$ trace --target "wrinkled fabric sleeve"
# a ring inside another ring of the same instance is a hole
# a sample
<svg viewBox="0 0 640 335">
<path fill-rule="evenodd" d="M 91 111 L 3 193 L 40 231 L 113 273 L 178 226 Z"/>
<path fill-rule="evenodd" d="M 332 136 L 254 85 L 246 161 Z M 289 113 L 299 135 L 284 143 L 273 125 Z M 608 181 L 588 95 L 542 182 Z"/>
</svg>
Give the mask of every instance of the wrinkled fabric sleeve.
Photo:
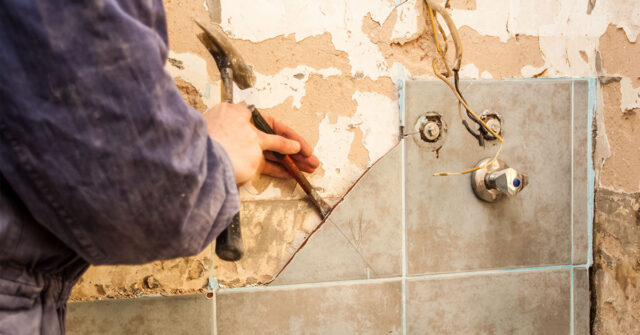
<svg viewBox="0 0 640 335">
<path fill-rule="evenodd" d="M 0 171 L 39 222 L 91 264 L 133 264 L 196 254 L 207 246 L 228 224 L 240 207 L 232 166 L 224 149 L 209 138 L 206 123 L 199 113 L 186 105 L 164 68 L 167 55 L 166 23 L 161 1 L 107 1 L 72 2 L 47 0 L 43 1 L 7 1 L 0 5 L 0 40 L 3 44 L 0 56 L 4 67 L 11 69 L 0 75 L 0 98 L 3 110 L 0 119 Z"/>
</svg>

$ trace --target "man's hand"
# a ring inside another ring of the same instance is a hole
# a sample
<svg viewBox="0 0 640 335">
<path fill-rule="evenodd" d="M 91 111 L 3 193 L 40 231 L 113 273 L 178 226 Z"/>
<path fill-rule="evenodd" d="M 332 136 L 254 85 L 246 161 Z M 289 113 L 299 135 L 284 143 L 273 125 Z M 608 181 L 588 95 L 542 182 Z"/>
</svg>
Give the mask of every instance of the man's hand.
<svg viewBox="0 0 640 335">
<path fill-rule="evenodd" d="M 249 181 L 258 173 L 262 173 L 276 177 L 283 178 L 291 177 L 279 163 L 277 159 L 270 153 L 263 154 L 263 151 L 272 151 L 290 155 L 299 168 L 305 172 L 312 172 L 319 166 L 319 161 L 312 153 L 312 148 L 300 135 L 284 124 L 268 116 L 263 116 L 274 130 L 277 135 L 266 134 L 255 128 L 251 122 L 251 113 L 244 105 L 223 103 L 209 110 L 204 116 L 208 125 L 208 131 L 211 137 L 223 146 L 231 160 L 235 172 L 236 184 L 240 185 Z"/>
</svg>

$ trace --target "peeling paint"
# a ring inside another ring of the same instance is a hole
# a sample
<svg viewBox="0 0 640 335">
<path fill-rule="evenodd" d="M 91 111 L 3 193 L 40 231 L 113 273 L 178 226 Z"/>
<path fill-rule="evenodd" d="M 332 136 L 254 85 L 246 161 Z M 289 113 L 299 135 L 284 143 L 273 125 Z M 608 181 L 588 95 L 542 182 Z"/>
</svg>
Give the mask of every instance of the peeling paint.
<svg viewBox="0 0 640 335">
<path fill-rule="evenodd" d="M 621 192 L 640 192 L 640 127 L 636 126 L 640 123 L 640 113 L 623 113 L 620 107 L 621 103 L 621 82 L 612 82 L 602 87 L 604 108 L 603 109 L 604 123 L 606 126 L 611 155 L 604 162 L 600 175 L 600 185 L 605 188 Z"/>
<path fill-rule="evenodd" d="M 397 8 L 397 17 L 390 38 L 394 41 L 411 39 L 415 35 L 419 28 L 419 24 L 418 20 L 422 18 L 417 10 L 416 12 L 417 4 L 423 0 L 408 0 L 408 1 L 400 3 Z"/>
<path fill-rule="evenodd" d="M 252 104 L 259 108 L 271 108 L 282 103 L 289 97 L 293 97 L 292 106 L 297 108 L 301 108 L 301 100 L 306 95 L 305 84 L 310 74 L 318 74 L 325 78 L 342 74 L 339 69 L 333 68 L 320 69 L 318 70 L 305 66 L 299 66 L 295 68 L 285 68 L 274 76 L 260 74 L 256 72 L 256 82 L 254 87 L 244 90 L 240 90 L 235 86 L 234 95 L 238 101 L 243 101 L 248 104 Z"/>
<path fill-rule="evenodd" d="M 168 63 L 165 68 L 171 76 L 179 78 L 191 84 L 199 91 L 202 96 L 202 99 L 207 108 L 211 108 L 221 101 L 220 90 L 220 81 L 213 81 L 209 78 L 207 70 L 207 65 L 206 61 L 197 55 L 190 53 L 177 53 L 170 50 L 169 55 L 170 58 L 180 61 L 182 65 L 182 69 L 179 68 Z"/>
<path fill-rule="evenodd" d="M 452 10 L 453 19 L 460 28 L 464 26 L 470 27 L 483 36 L 496 36 L 503 42 L 522 35 L 539 36 L 541 49 L 546 64 L 542 67 L 549 69 L 545 76 L 549 77 L 588 76 L 595 76 L 595 62 L 584 58 L 581 53 L 594 54 L 598 46 L 597 38 L 604 34 L 610 24 L 614 24 L 624 30 L 629 41 L 634 42 L 640 32 L 640 8 L 635 0 L 598 2 L 591 14 L 587 13 L 588 2 L 579 0 L 565 1 L 547 0 L 539 1 L 489 0 L 477 0 L 477 10 Z M 531 75 L 535 71 L 528 71 L 525 73 Z"/>
<path fill-rule="evenodd" d="M 359 176 L 360 172 L 358 168 L 348 160 L 349 149 L 354 138 L 354 134 L 351 130 L 353 123 L 351 118 L 347 117 L 338 117 L 336 123 L 330 123 L 329 115 L 324 117 L 319 125 L 319 131 L 320 137 L 317 144 L 314 149 L 315 154 L 322 162 L 323 175 L 314 175 L 310 178 L 312 183 L 321 187 L 321 196 L 338 196 L 341 194 L 332 194 L 327 192 L 333 190 L 346 190 L 351 184 Z"/>
<path fill-rule="evenodd" d="M 394 8 L 393 3 L 385 0 L 359 0 L 339 2 L 330 1 L 294 0 L 268 1 L 244 1 L 226 0 L 221 2 L 222 12 L 222 28 L 233 37 L 258 42 L 281 35 L 295 34 L 297 42 L 307 37 L 330 32 L 335 49 L 347 52 L 352 69 L 352 76 L 360 73 L 375 80 L 380 76 L 386 74 L 388 67 L 378 49 L 367 37 L 360 28 L 365 15 L 369 12 L 376 22 L 382 23 Z M 250 11 L 245 9 L 251 7 Z"/>
<path fill-rule="evenodd" d="M 531 78 L 538 77 L 544 73 L 547 68 L 545 66 L 537 67 L 529 65 L 524 65 L 526 66 L 523 66 L 520 72 L 523 78 Z"/>
<path fill-rule="evenodd" d="M 620 107 L 623 112 L 631 112 L 635 110 L 640 112 L 640 87 L 634 88 L 630 79 L 625 77 L 621 79 L 620 84 L 621 96 L 621 100 Z"/>
<path fill-rule="evenodd" d="M 362 142 L 369 153 L 369 162 L 371 163 L 376 161 L 392 148 L 397 143 L 399 124 L 399 111 L 397 103 L 384 95 L 372 92 L 364 92 L 356 91 L 353 98 L 357 103 L 357 111 L 352 120 L 360 125 L 358 127 L 365 133 Z"/>
<path fill-rule="evenodd" d="M 461 77 L 467 79 L 477 79 L 480 77 L 479 72 L 479 70 L 477 66 L 473 64 L 465 64 L 460 68 L 460 72 L 459 72 Z"/>
</svg>

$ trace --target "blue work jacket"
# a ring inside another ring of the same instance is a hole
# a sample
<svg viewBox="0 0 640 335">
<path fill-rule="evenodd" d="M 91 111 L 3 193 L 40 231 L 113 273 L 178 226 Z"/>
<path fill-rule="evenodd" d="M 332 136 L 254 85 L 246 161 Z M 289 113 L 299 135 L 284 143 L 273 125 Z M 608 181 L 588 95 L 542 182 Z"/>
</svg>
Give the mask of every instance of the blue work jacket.
<svg viewBox="0 0 640 335">
<path fill-rule="evenodd" d="M 89 264 L 135 264 L 196 254 L 207 246 L 228 224 L 240 205 L 232 166 L 224 149 L 209 137 L 204 118 L 183 101 L 172 79 L 164 70 L 168 49 L 166 21 L 161 0 L 137 1 L 119 0 L 73 1 L 51 0 L 0 0 L 0 334 L 64 334 L 64 311 L 71 288 Z"/>
</svg>

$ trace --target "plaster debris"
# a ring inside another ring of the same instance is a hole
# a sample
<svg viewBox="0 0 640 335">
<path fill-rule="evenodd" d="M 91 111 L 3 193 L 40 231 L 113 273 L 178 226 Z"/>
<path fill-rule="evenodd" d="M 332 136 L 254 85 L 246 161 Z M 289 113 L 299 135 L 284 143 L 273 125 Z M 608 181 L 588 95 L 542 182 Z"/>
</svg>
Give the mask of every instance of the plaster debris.
<svg viewBox="0 0 640 335">
<path fill-rule="evenodd" d="M 353 121 L 350 117 L 339 116 L 336 123 L 331 123 L 328 115 L 319 123 L 319 137 L 318 142 L 314 149 L 315 154 L 320 160 L 325 174 L 321 176 L 317 174 L 310 176 L 310 182 L 314 185 L 322 186 L 324 190 L 320 192 L 322 196 L 338 196 L 341 194 L 327 194 L 326 191 L 331 190 L 346 190 L 357 179 L 361 172 L 359 168 L 349 161 L 348 157 L 351 146 L 355 136 L 350 126 Z"/>
<path fill-rule="evenodd" d="M 502 42 L 506 42 L 512 35 L 507 31 L 507 27 L 511 8 L 510 0 L 476 0 L 476 10 L 456 9 L 451 10 L 451 15 L 459 30 L 462 26 L 467 26 L 472 28 L 482 35 L 501 37 L 500 38 Z"/>
<path fill-rule="evenodd" d="M 371 42 L 361 28 L 364 17 L 369 13 L 374 21 L 382 24 L 394 7 L 392 2 L 385 0 L 321 1 L 307 0 L 248 1 L 223 0 L 221 4 L 222 12 L 222 28 L 233 37 L 258 42 L 281 35 L 287 35 L 294 34 L 297 41 L 327 32 L 331 34 L 333 43 L 336 49 L 347 52 L 352 69 L 351 74 L 361 73 L 375 80 L 380 76 L 386 75 L 388 66 L 376 45 Z M 251 7 L 250 11 L 245 9 Z"/>
<path fill-rule="evenodd" d="M 172 66 L 176 67 L 177 69 L 184 70 L 184 67 L 182 61 L 176 60 L 178 59 L 168 58 L 168 63 Z"/>
<path fill-rule="evenodd" d="M 492 74 L 487 71 L 483 71 L 480 76 L 481 79 L 493 79 L 493 78 Z"/>
<path fill-rule="evenodd" d="M 391 40 L 395 41 L 401 39 L 406 40 L 411 38 L 415 35 L 419 28 L 418 20 L 422 17 L 416 9 L 418 1 L 423 1 L 421 0 L 409 0 L 398 5 L 396 21 L 391 34 Z"/>
<path fill-rule="evenodd" d="M 282 193 L 282 190 L 278 188 L 270 186 L 263 190 L 258 190 L 252 181 L 239 188 L 239 196 L 242 201 L 251 200 L 268 200 L 281 199 L 285 198 Z"/>
<path fill-rule="evenodd" d="M 264 285 L 270 282 L 275 274 L 280 270 L 321 221 L 320 217 L 310 203 L 303 201 L 292 200 L 280 201 L 249 201 L 243 202 L 240 214 L 245 220 L 242 227 L 246 253 L 243 258 L 236 262 L 227 262 L 216 259 L 215 274 L 221 288 L 244 286 Z"/>
<path fill-rule="evenodd" d="M 634 42 L 640 32 L 640 7 L 635 0 L 598 2 L 589 14 L 590 2 L 581 0 L 561 1 L 552 0 L 534 1 L 510 0 L 477 0 L 477 10 L 452 10 L 452 16 L 458 27 L 469 26 L 481 35 L 498 37 L 503 43 L 514 37 L 524 36 L 539 36 L 540 48 L 545 57 L 546 77 L 587 76 L 596 76 L 595 63 L 585 59 L 581 53 L 594 54 L 599 45 L 597 39 L 606 31 L 610 23 L 623 29 L 628 40 Z"/>
<path fill-rule="evenodd" d="M 528 1 L 522 0 L 476 0 L 476 10 L 452 10 L 452 16 L 458 27 L 465 25 L 471 27 L 483 35 L 500 37 L 503 42 L 517 35 L 548 36 L 580 36 L 597 37 L 603 34 L 611 22 L 624 29 L 630 42 L 634 42 L 640 32 L 640 8 L 636 0 L 606 1 L 599 2 L 590 13 L 588 13 L 589 1 L 577 0 L 558 1 L 554 0 Z"/>
<path fill-rule="evenodd" d="M 179 258 L 163 261 L 158 261 L 140 265 L 98 266 L 91 266 L 73 288 L 70 300 L 75 301 L 132 298 L 142 295 L 157 294 L 169 295 L 192 294 L 205 293 L 208 278 L 214 275 L 211 255 L 213 254 L 212 245 L 208 245 L 199 255 L 183 258 Z"/>
<path fill-rule="evenodd" d="M 238 101 L 243 101 L 248 104 L 252 104 L 259 108 L 272 108 L 282 103 L 289 97 L 293 98 L 292 106 L 296 108 L 301 108 L 301 99 L 306 95 L 305 85 L 310 74 L 318 74 L 325 78 L 342 74 L 339 69 L 333 68 L 320 69 L 318 70 L 302 65 L 295 68 L 286 68 L 273 76 L 265 75 L 256 72 L 256 82 L 254 87 L 241 91 L 236 89 L 235 93 Z"/>
<path fill-rule="evenodd" d="M 461 78 L 468 79 L 478 79 L 480 75 L 479 74 L 479 69 L 473 64 L 467 64 L 463 66 L 460 69 L 459 73 Z"/>
<path fill-rule="evenodd" d="M 620 107 L 623 112 L 629 112 L 635 110 L 640 110 L 640 87 L 635 88 L 633 87 L 630 79 L 626 77 L 623 77 L 620 82 L 621 100 Z"/>
<path fill-rule="evenodd" d="M 547 69 L 545 66 L 537 67 L 529 65 L 526 65 L 522 67 L 521 72 L 522 77 L 527 78 L 533 78 L 538 77 L 543 74 L 546 70 Z"/>
<path fill-rule="evenodd" d="M 174 61 L 168 62 L 165 68 L 172 77 L 179 78 L 192 85 L 201 95 L 202 101 L 208 110 L 220 102 L 220 81 L 211 81 L 207 72 L 207 65 L 205 60 L 197 55 L 190 53 L 177 53 L 170 51 L 168 57 Z M 178 64 L 181 66 L 174 66 Z"/>
<path fill-rule="evenodd" d="M 202 114 L 207 111 L 207 106 L 203 103 L 202 96 L 193 85 L 185 81 L 179 77 L 175 77 L 174 80 L 175 84 L 182 97 L 189 105 Z"/>
<path fill-rule="evenodd" d="M 595 175 L 595 184 L 597 188 L 602 186 L 601 180 L 602 178 L 602 169 L 606 161 L 611 155 L 611 147 L 608 140 L 603 110 L 605 110 L 603 89 L 599 89 L 597 92 L 597 104 L 593 126 L 593 139 L 594 145 L 593 156 L 593 160 Z"/>
<path fill-rule="evenodd" d="M 363 133 L 363 138 L 362 143 L 369 153 L 369 159 L 370 163 L 376 161 L 392 148 L 396 143 L 398 138 L 399 124 L 399 109 L 397 103 L 386 96 L 372 92 L 364 92 L 356 91 L 352 98 L 357 102 L 357 110 L 355 115 L 352 119 L 358 124 Z"/>
<path fill-rule="evenodd" d="M 606 125 L 607 140 L 609 144 L 611 155 L 605 160 L 600 173 L 600 185 L 608 189 L 624 192 L 640 192 L 640 150 L 640 128 L 636 126 L 640 123 L 640 113 L 629 112 L 624 114 L 621 110 L 621 82 L 612 82 L 602 87 L 604 125 Z"/>
<path fill-rule="evenodd" d="M 463 59 L 463 67 L 471 63 L 477 68 L 480 73 L 487 72 L 497 79 L 516 77 L 520 77 L 523 66 L 528 65 L 534 67 L 546 67 L 544 56 L 540 48 L 540 42 L 538 37 L 534 36 L 521 36 L 510 38 L 506 42 L 502 42 L 499 38 L 491 36 L 483 36 L 473 29 L 469 27 L 464 27 L 459 30 L 463 45 L 464 50 Z"/>
</svg>

